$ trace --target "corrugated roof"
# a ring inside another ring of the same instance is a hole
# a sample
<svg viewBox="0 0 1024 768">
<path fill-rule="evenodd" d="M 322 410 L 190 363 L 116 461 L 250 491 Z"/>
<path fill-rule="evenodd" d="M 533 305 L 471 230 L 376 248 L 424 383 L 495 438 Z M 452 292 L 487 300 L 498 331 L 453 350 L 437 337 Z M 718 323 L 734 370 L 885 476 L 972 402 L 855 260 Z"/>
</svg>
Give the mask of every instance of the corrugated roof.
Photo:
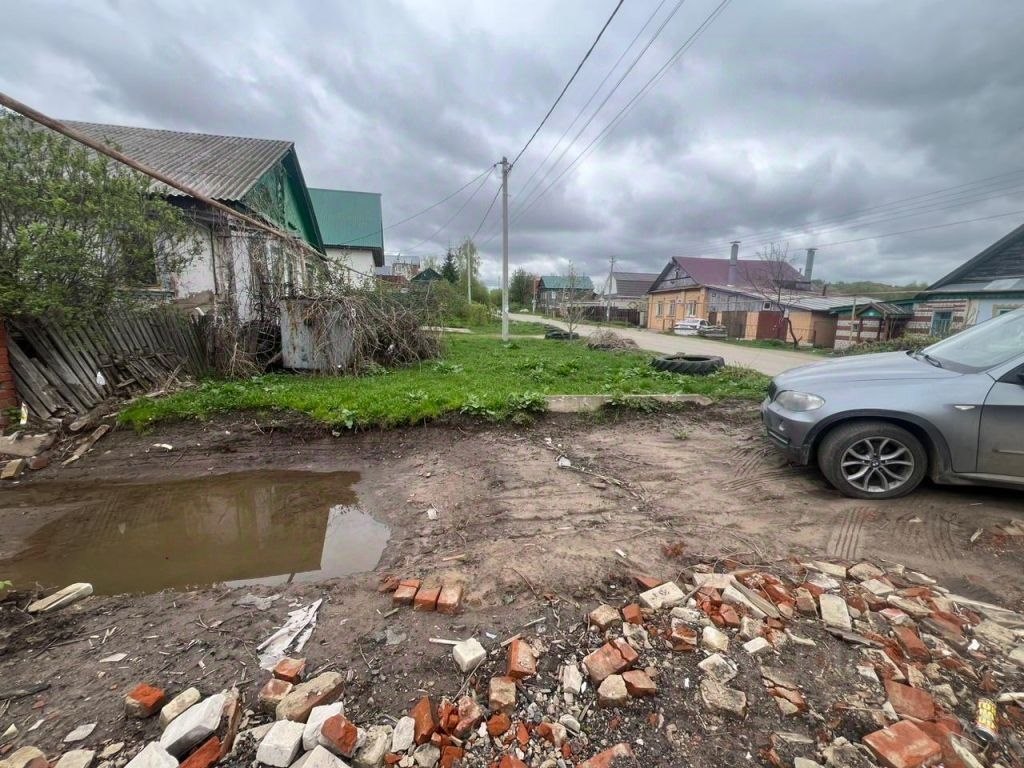
<svg viewBox="0 0 1024 768">
<path fill-rule="evenodd" d="M 616 280 L 635 281 L 641 281 L 646 280 L 651 283 L 659 277 L 659 273 L 628 272 L 622 271 L 613 271 L 612 275 Z"/>
<path fill-rule="evenodd" d="M 217 135 L 71 121 L 65 121 L 69 126 L 118 149 L 142 163 L 209 197 L 226 201 L 239 201 L 269 168 L 286 154 L 294 145 L 288 141 Z M 157 182 L 153 189 L 168 196 L 184 196 L 180 192 Z"/>
<path fill-rule="evenodd" d="M 788 281 L 803 281 L 803 276 L 793 266 L 785 262 L 776 263 L 755 259 L 737 259 L 737 287 L 748 286 L 763 282 L 769 282 L 777 278 Z M 674 257 L 673 262 L 690 276 L 699 285 L 727 285 L 729 278 L 730 259 L 726 258 Z"/>
<path fill-rule="evenodd" d="M 554 275 L 552 276 L 542 276 L 540 279 L 545 289 L 552 290 L 565 290 L 569 288 L 569 278 L 561 275 Z M 575 285 L 573 290 L 593 290 L 593 284 L 589 276 L 582 275 L 578 275 L 573 278 Z"/>
<path fill-rule="evenodd" d="M 942 285 L 937 288 L 931 288 L 923 293 L 989 293 L 1012 292 L 1024 292 L 1024 278 L 1004 278 L 985 282 L 961 282 Z"/>
<path fill-rule="evenodd" d="M 381 197 L 379 193 L 360 192 L 315 188 L 308 188 L 324 242 L 326 246 L 344 246 L 383 249 L 383 231 Z"/>
</svg>

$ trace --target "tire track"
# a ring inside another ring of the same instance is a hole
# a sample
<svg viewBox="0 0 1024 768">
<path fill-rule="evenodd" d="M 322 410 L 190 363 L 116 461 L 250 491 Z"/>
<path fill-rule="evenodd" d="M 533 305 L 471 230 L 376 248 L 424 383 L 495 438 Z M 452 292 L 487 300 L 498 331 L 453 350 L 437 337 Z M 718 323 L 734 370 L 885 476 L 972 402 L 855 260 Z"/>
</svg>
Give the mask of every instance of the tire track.
<svg viewBox="0 0 1024 768">
<path fill-rule="evenodd" d="M 831 533 L 827 545 L 827 551 L 829 555 L 845 559 L 854 560 L 859 559 L 864 539 L 864 526 L 873 516 L 872 507 L 852 507 L 843 514 L 841 522 Z"/>
</svg>

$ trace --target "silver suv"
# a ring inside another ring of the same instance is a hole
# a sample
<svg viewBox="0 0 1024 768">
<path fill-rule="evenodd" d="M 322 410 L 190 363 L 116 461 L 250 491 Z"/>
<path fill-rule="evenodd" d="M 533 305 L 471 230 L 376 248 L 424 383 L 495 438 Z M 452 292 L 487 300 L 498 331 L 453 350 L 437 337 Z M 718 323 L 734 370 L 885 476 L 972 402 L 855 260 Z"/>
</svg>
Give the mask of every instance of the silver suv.
<svg viewBox="0 0 1024 768">
<path fill-rule="evenodd" d="M 762 404 L 762 418 L 769 438 L 799 464 L 817 463 L 829 482 L 846 496 L 865 499 L 889 499 L 911 493 L 928 474 L 937 483 L 1024 487 L 1024 308 L 998 316 L 915 353 L 898 352 L 855 356 L 794 369 L 778 375 L 770 385 L 768 398 Z"/>
</svg>

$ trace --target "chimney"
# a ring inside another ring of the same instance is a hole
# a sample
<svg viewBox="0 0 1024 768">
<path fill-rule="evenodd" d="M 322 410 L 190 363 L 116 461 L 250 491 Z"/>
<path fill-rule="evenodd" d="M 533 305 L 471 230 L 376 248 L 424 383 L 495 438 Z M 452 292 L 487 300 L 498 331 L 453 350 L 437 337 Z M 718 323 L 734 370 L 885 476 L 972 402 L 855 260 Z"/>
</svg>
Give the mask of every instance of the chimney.
<svg viewBox="0 0 1024 768">
<path fill-rule="evenodd" d="M 813 271 L 815 252 L 816 254 L 816 248 L 808 248 L 806 252 L 806 261 L 804 271 L 804 276 L 805 280 L 811 280 Z"/>
<path fill-rule="evenodd" d="M 727 285 L 733 286 L 737 283 L 738 260 L 738 252 L 740 241 L 733 241 L 731 244 L 731 252 L 729 266 Z"/>
</svg>

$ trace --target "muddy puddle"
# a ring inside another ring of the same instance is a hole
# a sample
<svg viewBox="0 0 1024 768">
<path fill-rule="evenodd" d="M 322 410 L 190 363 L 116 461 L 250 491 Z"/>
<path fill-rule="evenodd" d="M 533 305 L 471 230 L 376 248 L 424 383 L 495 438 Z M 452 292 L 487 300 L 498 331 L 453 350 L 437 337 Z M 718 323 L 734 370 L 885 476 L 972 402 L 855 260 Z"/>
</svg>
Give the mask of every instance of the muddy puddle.
<svg viewBox="0 0 1024 768">
<path fill-rule="evenodd" d="M 62 586 L 79 580 L 92 583 L 97 594 L 148 593 L 163 589 L 224 584 L 235 586 L 319 581 L 375 568 L 391 533 L 387 527 L 358 509 L 354 486 L 359 474 L 347 472 L 258 471 L 146 484 L 124 483 L 55 483 L 11 489 L 0 493 L 0 508 L 13 523 L 0 540 L 0 577 L 21 585 Z"/>
</svg>

